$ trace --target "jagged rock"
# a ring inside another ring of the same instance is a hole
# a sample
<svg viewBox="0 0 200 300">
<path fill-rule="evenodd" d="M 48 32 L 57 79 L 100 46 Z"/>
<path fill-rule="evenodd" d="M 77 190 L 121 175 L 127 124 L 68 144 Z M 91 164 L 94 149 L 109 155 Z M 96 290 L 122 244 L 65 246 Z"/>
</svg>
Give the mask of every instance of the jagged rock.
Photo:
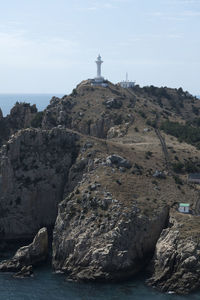
<svg viewBox="0 0 200 300">
<path fill-rule="evenodd" d="M 10 114 L 7 119 L 9 123 L 10 127 L 12 127 L 14 132 L 19 129 L 25 128 L 30 126 L 33 119 L 37 112 L 37 110 L 36 105 L 31 105 L 28 103 L 21 103 L 17 102 L 13 108 L 11 109 Z"/>
<path fill-rule="evenodd" d="M 166 177 L 165 173 L 161 171 L 156 170 L 154 174 L 153 173 L 153 177 L 162 178 L 160 179 L 165 179 Z"/>
<path fill-rule="evenodd" d="M 114 165 L 118 167 L 126 168 L 130 169 L 132 165 L 131 164 L 128 160 L 118 155 L 114 154 L 109 156 L 106 159 L 106 161 L 107 165 L 111 166 Z"/>
<path fill-rule="evenodd" d="M 1 108 L 0 109 L 0 120 L 4 119 L 3 118 L 3 114 Z"/>
<path fill-rule="evenodd" d="M 90 191 L 95 191 L 97 187 L 95 183 L 92 184 L 88 187 Z"/>
<path fill-rule="evenodd" d="M 22 247 L 18 249 L 14 256 L 11 259 L 3 261 L 0 264 L 0 271 L 6 272 L 9 271 L 14 272 L 19 271 L 19 273 L 15 275 L 20 276 L 25 275 L 32 274 L 31 271 L 30 266 L 34 266 L 46 260 L 48 255 L 48 238 L 47 227 L 46 229 L 45 227 L 40 229 L 38 233 L 36 235 L 32 243 L 27 246 Z"/>
<path fill-rule="evenodd" d="M 114 98 L 110 99 L 104 102 L 103 104 L 108 108 L 120 109 L 122 107 L 122 103 L 123 104 L 121 99 L 112 99 Z"/>
<path fill-rule="evenodd" d="M 164 209 L 157 211 L 155 217 L 150 218 L 137 214 L 136 209 L 133 211 L 131 206 L 127 209 L 116 200 L 109 196 L 103 198 L 93 197 L 89 194 L 85 194 L 81 201 L 77 201 L 76 195 L 72 194 L 59 205 L 59 211 L 54 230 L 53 239 L 53 266 L 56 271 L 61 271 L 66 273 L 68 279 L 81 280 L 110 280 L 121 279 L 137 273 L 143 267 L 147 257 L 153 250 L 160 233 L 165 225 L 168 214 L 168 210 Z M 98 215 L 99 209 L 103 212 Z"/>
<path fill-rule="evenodd" d="M 128 131 L 129 123 L 126 123 L 124 124 L 112 127 L 108 130 L 107 134 L 107 138 L 110 139 L 118 137 L 120 138 L 126 135 L 127 131 Z"/>
<path fill-rule="evenodd" d="M 1 205 L 0 226 L 0 238 L 7 239 L 32 238 L 34 233 L 41 227 L 41 224 L 45 226 L 53 226 L 57 215 L 57 205 L 62 199 L 66 183 L 67 184 L 69 171 L 77 156 L 79 151 L 78 140 L 78 136 L 63 129 L 54 128 L 48 131 L 37 129 L 28 129 L 21 131 L 14 135 L 2 149 L 1 158 L 1 170 L 0 193 Z"/>
<path fill-rule="evenodd" d="M 84 146 L 85 149 L 88 149 L 93 147 L 94 143 L 90 142 L 86 142 Z"/>
<path fill-rule="evenodd" d="M 0 146 L 7 141 L 12 134 L 16 133 L 17 130 L 29 127 L 31 126 L 31 123 L 37 113 L 37 110 L 36 105 L 31 105 L 27 103 L 19 103 L 17 102 L 13 108 L 11 110 L 9 115 L 8 115 L 4 118 L 1 111 L 0 112 Z"/>
<path fill-rule="evenodd" d="M 200 261 L 199 263 L 200 248 L 199 239 L 193 239 L 190 232 L 187 236 L 183 236 L 183 233 L 180 232 L 180 226 L 174 221 L 174 225 L 170 228 L 163 230 L 159 239 L 156 245 L 155 254 L 151 264 L 152 277 L 147 281 L 149 285 L 151 285 L 163 292 L 174 292 L 180 294 L 186 294 L 200 287 Z"/>
<path fill-rule="evenodd" d="M 96 136 L 102 138 L 106 138 L 108 130 L 114 125 L 113 122 L 114 121 L 110 118 L 103 117 L 101 118 L 94 121 L 96 122 L 91 123 L 89 128 L 89 132 L 88 133 L 93 136 Z"/>
<path fill-rule="evenodd" d="M 21 278 L 32 277 L 33 275 L 33 269 L 31 265 L 30 266 L 26 266 L 22 267 L 22 269 L 18 272 L 13 275 L 14 278 Z"/>
<path fill-rule="evenodd" d="M 118 179 L 117 178 L 116 182 L 118 185 L 122 185 L 122 182 Z"/>
</svg>

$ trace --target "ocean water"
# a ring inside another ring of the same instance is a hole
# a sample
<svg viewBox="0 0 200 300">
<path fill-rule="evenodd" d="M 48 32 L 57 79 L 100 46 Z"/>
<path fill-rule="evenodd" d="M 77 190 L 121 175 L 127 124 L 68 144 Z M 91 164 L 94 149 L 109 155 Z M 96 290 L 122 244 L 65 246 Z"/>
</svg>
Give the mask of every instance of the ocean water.
<svg viewBox="0 0 200 300">
<path fill-rule="evenodd" d="M 162 294 L 154 289 L 150 288 L 145 285 L 145 280 L 143 277 L 135 278 L 126 282 L 113 284 L 76 283 L 68 282 L 65 279 L 63 275 L 54 274 L 49 266 L 44 266 L 35 270 L 33 278 L 19 279 L 14 279 L 10 273 L 0 273 L 0 300 L 91 300 L 160 300 L 200 300 L 200 292 L 195 293 L 187 296 L 180 296 L 172 294 Z M 26 102 L 37 105 L 38 110 L 43 110 L 49 103 L 50 99 L 54 96 L 62 97 L 62 94 L 0 94 L 0 106 L 3 112 L 4 116 L 8 114 L 10 110 L 17 101 L 22 102 Z"/>
<path fill-rule="evenodd" d="M 53 96 L 61 97 L 65 94 L 58 94 L 54 93 L 56 94 L 0 94 L 0 107 L 2 110 L 4 116 L 7 116 L 5 115 L 9 114 L 10 110 L 14 105 L 17 101 L 20 102 L 26 102 L 32 104 L 36 104 L 37 107 L 39 111 L 43 110 L 48 105 L 50 101 Z"/>
<path fill-rule="evenodd" d="M 186 296 L 180 296 L 173 294 L 162 294 L 155 290 L 146 286 L 145 286 L 143 278 L 134 279 L 127 282 L 111 284 L 77 283 L 66 281 L 64 276 L 52 273 L 50 266 L 46 267 L 42 267 L 36 270 L 33 278 L 17 279 L 12 278 L 12 275 L 8 273 L 0 273 L 0 299 L 5 300 L 125 300 L 191 300 L 200 300 L 200 293 L 193 294 Z"/>
</svg>

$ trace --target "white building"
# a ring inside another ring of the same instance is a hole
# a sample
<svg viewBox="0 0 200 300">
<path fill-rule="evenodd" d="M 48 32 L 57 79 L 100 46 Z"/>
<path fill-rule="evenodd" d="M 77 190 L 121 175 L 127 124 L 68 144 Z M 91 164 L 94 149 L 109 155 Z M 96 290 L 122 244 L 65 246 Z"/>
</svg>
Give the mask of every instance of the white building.
<svg viewBox="0 0 200 300">
<path fill-rule="evenodd" d="M 126 80 L 119 83 L 121 87 L 126 88 L 131 88 L 135 86 L 135 82 L 131 81 L 128 80 L 128 73 L 126 73 Z"/>
<path fill-rule="evenodd" d="M 200 184 L 200 173 L 192 173 L 188 175 L 188 183 L 193 183 Z"/>
<path fill-rule="evenodd" d="M 178 208 L 179 212 L 184 213 L 189 213 L 190 205 L 189 203 L 180 203 L 179 206 L 179 210 Z"/>
<path fill-rule="evenodd" d="M 104 78 L 101 74 L 101 65 L 103 62 L 101 58 L 100 53 L 99 56 L 98 56 L 96 61 L 95 61 L 97 65 L 97 75 L 92 81 L 92 85 L 102 86 L 106 87 L 107 86 L 107 82 L 106 84 Z"/>
</svg>

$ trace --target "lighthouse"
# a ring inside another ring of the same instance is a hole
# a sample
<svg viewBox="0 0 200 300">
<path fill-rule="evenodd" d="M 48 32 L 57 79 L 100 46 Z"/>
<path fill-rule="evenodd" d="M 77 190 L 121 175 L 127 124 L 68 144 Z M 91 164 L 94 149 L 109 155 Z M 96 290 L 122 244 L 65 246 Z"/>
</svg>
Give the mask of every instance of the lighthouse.
<svg viewBox="0 0 200 300">
<path fill-rule="evenodd" d="M 101 65 L 103 62 L 101 59 L 100 53 L 99 56 L 98 56 L 96 61 L 97 67 L 97 78 L 101 78 Z"/>
<path fill-rule="evenodd" d="M 101 58 L 100 54 L 99 54 L 95 62 L 97 66 L 97 74 L 95 78 L 91 80 L 91 84 L 94 86 L 98 86 L 107 87 L 108 85 L 106 81 L 105 81 L 103 76 L 101 74 L 101 66 L 103 62 Z"/>
</svg>

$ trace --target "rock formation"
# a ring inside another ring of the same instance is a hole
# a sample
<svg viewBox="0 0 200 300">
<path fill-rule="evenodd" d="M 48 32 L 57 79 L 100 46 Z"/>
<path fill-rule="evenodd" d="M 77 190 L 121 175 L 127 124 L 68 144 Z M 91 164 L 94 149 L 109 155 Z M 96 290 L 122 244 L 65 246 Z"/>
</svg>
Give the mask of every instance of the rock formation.
<svg viewBox="0 0 200 300">
<path fill-rule="evenodd" d="M 3 118 L 3 114 L 1 108 L 0 111 L 0 122 Z"/>
<path fill-rule="evenodd" d="M 68 173 L 77 156 L 79 149 L 78 142 L 78 135 L 56 128 L 49 131 L 45 131 L 34 129 L 29 129 L 23 130 L 12 136 L 8 142 L 2 147 L 1 156 L 1 160 L 0 205 L 1 209 L 0 222 L 0 237 L 4 239 L 8 239 L 31 238 L 36 231 L 43 226 L 53 226 L 57 215 L 57 205 L 63 198 L 63 193 L 68 180 Z"/>
<path fill-rule="evenodd" d="M 152 277 L 148 280 L 148 284 L 154 286 L 160 290 L 164 292 L 174 292 L 180 294 L 186 294 L 196 289 L 200 286 L 200 264 L 199 260 L 200 250 L 199 237 L 193 237 L 193 233 L 191 229 L 190 234 L 182 228 L 181 229 L 181 224 L 176 222 L 176 220 L 172 218 L 171 221 L 173 225 L 169 228 L 163 230 L 159 239 L 156 245 L 155 254 L 152 263 Z"/>
<path fill-rule="evenodd" d="M 30 127 L 31 123 L 37 112 L 37 110 L 36 105 L 31 105 L 27 103 L 18 103 L 18 101 L 12 109 L 11 109 L 10 113 L 7 117 L 7 121 L 9 124 L 9 128 L 12 128 L 13 132 L 17 130 L 25 128 Z"/>
<path fill-rule="evenodd" d="M 136 86 L 132 89 L 124 89 L 109 82 L 107 87 L 91 86 L 91 81 L 87 80 L 78 85 L 70 95 L 61 98 L 53 97 L 48 106 L 43 112 L 37 112 L 36 106 L 25 103 L 17 103 L 5 119 L 0 112 L 0 241 L 5 244 L 9 241 L 31 239 L 41 227 L 48 227 L 51 233 L 53 226 L 53 256 L 52 261 L 54 269 L 65 273 L 68 279 L 81 280 L 120 280 L 136 274 L 140 271 L 151 261 L 151 277 L 148 282 L 162 291 L 186 293 L 199 287 L 199 230 L 200 226 L 199 213 L 199 189 L 186 183 L 187 172 L 200 172 L 199 130 L 199 121 L 200 101 L 185 92 L 174 89 Z M 13 258 L 0 264 L 0 270 L 5 271 L 10 270 L 17 271 L 16 277 L 32 276 L 32 266 L 46 259 L 47 247 L 46 229 L 41 229 L 31 245 L 19 249 Z M 176 211 L 179 200 L 189 202 L 192 214 L 184 216 Z M 192 138 L 182 135 L 183 144 L 176 134 L 185 130 L 192 134 Z M 166 154 L 162 145 L 162 140 L 166 144 L 168 168 L 165 163 Z M 158 128 L 162 139 L 157 136 Z"/>
<path fill-rule="evenodd" d="M 133 205 L 125 206 L 116 199 L 112 198 L 111 194 L 107 192 L 103 197 L 93 197 L 91 192 L 83 195 L 78 190 L 71 194 L 59 205 L 59 211 L 54 230 L 53 239 L 53 265 L 54 269 L 64 272 L 68 277 L 77 280 L 118 280 L 135 274 L 143 268 L 154 248 L 161 231 L 165 227 L 168 217 L 168 209 L 164 208 L 154 213 L 154 216 L 148 218 L 138 212 L 137 206 Z M 94 184 L 89 187 L 97 196 L 99 184 Z"/>
<path fill-rule="evenodd" d="M 9 139 L 10 135 L 14 134 L 17 130 L 26 128 L 31 126 L 31 122 L 35 117 L 37 113 L 37 110 L 36 105 L 31 105 L 27 103 L 18 103 L 18 101 L 12 109 L 11 108 L 10 114 L 5 117 L 2 116 L 2 111 L 0 114 L 0 146 L 4 143 Z"/>
<path fill-rule="evenodd" d="M 39 263 L 43 262 L 47 259 L 48 255 L 48 237 L 47 228 L 41 228 L 34 238 L 33 242 L 27 246 L 22 247 L 18 249 L 14 256 L 11 259 L 3 261 L 0 264 L 0 271 L 9 272 L 18 272 L 15 277 L 19 277 L 28 276 L 32 274 L 32 266 L 38 265 Z"/>
<path fill-rule="evenodd" d="M 105 89 L 101 87 L 98 94 L 98 86 L 95 90 L 91 85 L 89 81 L 80 84 L 73 91 L 71 95 L 60 98 L 53 97 L 50 104 L 44 112 L 42 124 L 42 129 L 49 129 L 55 126 L 61 126 L 73 129 L 84 134 L 94 136 L 101 138 L 107 138 L 107 134 L 111 127 L 126 123 L 126 131 L 128 128 L 128 124 L 132 122 L 134 118 L 132 112 L 128 114 L 127 102 L 133 101 L 133 96 L 126 91 L 120 92 L 118 87 L 109 82 L 108 87 L 105 91 L 106 96 L 102 96 L 101 89 Z M 124 112 L 123 108 L 124 105 Z"/>
</svg>

